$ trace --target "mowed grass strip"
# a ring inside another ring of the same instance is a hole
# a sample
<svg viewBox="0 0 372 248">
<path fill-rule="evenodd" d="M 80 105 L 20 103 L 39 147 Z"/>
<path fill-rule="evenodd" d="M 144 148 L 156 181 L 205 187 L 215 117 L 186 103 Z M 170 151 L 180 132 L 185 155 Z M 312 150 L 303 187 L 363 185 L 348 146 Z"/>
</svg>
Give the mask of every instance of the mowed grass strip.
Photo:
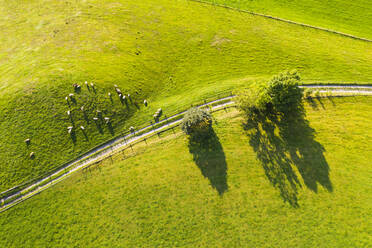
<svg viewBox="0 0 372 248">
<path fill-rule="evenodd" d="M 266 173 L 277 172 L 276 179 L 286 178 L 288 171 L 266 170 L 258 160 L 246 132 L 242 128 L 243 119 L 236 110 L 216 113 L 213 127 L 217 144 L 210 154 L 189 150 L 187 137 L 180 133 L 157 137 L 134 149 L 137 156 L 131 157 L 127 151 L 123 161 L 123 154 L 118 154 L 113 161 L 109 160 L 85 173 L 78 174 L 31 199 L 7 211 L 0 216 L 0 246 L 5 247 L 48 247 L 52 246 L 73 247 L 113 247 L 117 246 L 134 247 L 178 246 L 191 247 L 240 247 L 245 246 L 266 247 L 367 247 L 372 244 L 371 235 L 371 178 L 369 158 L 372 154 L 370 143 L 372 136 L 371 116 L 372 97 L 349 97 L 317 100 L 312 106 L 306 104 L 308 127 L 316 132 L 310 141 L 324 148 L 315 152 L 310 145 L 308 151 L 299 139 L 300 154 L 312 154 L 314 159 L 323 155 L 328 169 L 319 164 L 310 163 L 316 167 L 305 166 L 311 181 L 320 182 L 325 175 L 332 188 L 324 187 L 317 182 L 316 190 L 306 184 L 295 163 L 291 169 L 298 176 L 297 190 L 294 195 L 298 200 L 298 207 L 289 205 L 280 194 L 280 186 L 291 189 L 288 178 L 280 185 L 271 183 Z M 206 157 L 198 158 L 198 154 Z"/>
<path fill-rule="evenodd" d="M 330 0 L 326 1 L 318 0 L 257 0 L 253 1 L 249 0 L 205 0 L 205 2 L 216 3 L 244 10 L 252 11 L 302 23 L 338 31 L 364 38 L 372 39 L 372 8 L 369 0 L 357 0 L 352 2 L 345 0 Z"/>
<path fill-rule="evenodd" d="M 306 82 L 367 82 L 371 80 L 372 47 L 366 43 L 322 32 L 236 12 L 192 2 L 164 0 L 154 1 L 136 1 L 122 0 L 115 3 L 108 1 L 49 1 L 3 1 L 0 7 L 0 27 L 3 32 L 0 38 L 0 159 L 0 192 L 51 170 L 102 142 L 115 136 L 131 127 L 149 123 L 156 109 L 161 107 L 167 115 L 186 109 L 193 103 L 220 92 L 244 86 L 255 80 L 266 79 L 285 69 L 298 69 Z M 77 103 L 71 106 L 73 123 L 67 115 L 68 107 L 64 97 L 73 92 L 72 83 L 82 84 L 82 94 L 75 94 Z M 140 109 L 131 104 L 129 108 L 121 104 L 113 88 L 114 83 L 118 85 L 123 93 L 130 94 Z M 99 129 L 92 120 L 98 110 L 102 111 L 104 117 L 109 117 L 112 124 L 112 131 L 104 123 Z M 67 126 L 76 126 L 76 141 L 67 132 Z M 97 93 L 87 90 L 84 81 L 94 82 Z M 80 110 L 81 105 L 86 108 L 88 122 Z M 142 103 L 145 98 L 149 101 L 149 108 L 144 108 Z M 24 143 L 26 138 L 32 139 L 29 147 Z M 32 161 L 29 156 L 32 151 L 36 155 Z M 108 92 L 112 92 L 113 102 L 108 97 Z M 79 129 L 84 125 L 86 136 Z"/>
</svg>

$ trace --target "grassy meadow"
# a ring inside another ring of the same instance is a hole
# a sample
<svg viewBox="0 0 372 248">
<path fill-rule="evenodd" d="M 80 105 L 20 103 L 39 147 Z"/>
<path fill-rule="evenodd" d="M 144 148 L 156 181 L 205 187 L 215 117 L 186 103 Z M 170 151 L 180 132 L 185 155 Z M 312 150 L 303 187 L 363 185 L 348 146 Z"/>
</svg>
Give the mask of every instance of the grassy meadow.
<svg viewBox="0 0 372 248">
<path fill-rule="evenodd" d="M 306 104 L 307 116 L 288 134 L 285 126 L 273 126 L 269 123 L 262 123 L 258 129 L 244 130 L 244 119 L 235 109 L 215 113 L 214 134 L 209 142 L 200 146 L 189 144 L 187 137 L 179 131 L 147 141 L 152 144 L 135 147 L 134 153 L 117 154 L 112 160 L 107 160 L 85 172 L 79 173 L 0 215 L 0 247 L 188 247 L 368 247 L 372 245 L 371 232 L 371 177 L 370 168 L 372 129 L 371 117 L 372 97 L 347 97 L 316 100 Z"/>
<path fill-rule="evenodd" d="M 152 1 L 148 0 L 138 1 L 121 0 L 116 2 L 98 0 L 82 1 L 12 1 L 2 0 L 0 6 L 0 27 L 2 31 L 0 38 L 0 150 L 0 192 L 51 170 L 102 142 L 133 126 L 148 123 L 157 108 L 162 107 L 166 115 L 184 109 L 192 103 L 217 93 L 242 87 L 255 80 L 266 79 L 285 69 L 298 69 L 305 82 L 321 82 L 356 83 L 369 82 L 372 77 L 372 47 L 367 43 L 315 30 L 193 2 L 165 0 Z M 118 85 L 123 93 L 131 95 L 136 104 L 121 104 L 113 88 L 114 83 Z M 106 117 L 110 117 L 112 126 L 108 127 L 102 122 L 99 127 L 92 121 L 97 109 Z M 64 97 L 73 92 L 72 83 L 82 84 L 81 93 L 75 93 L 76 102 L 68 106 Z M 96 89 L 88 91 L 84 84 L 85 80 L 94 83 Z M 77 128 L 73 138 L 67 132 L 68 125 Z M 141 103 L 146 99 L 150 102 L 149 107 L 145 109 Z M 27 137 L 32 140 L 28 147 L 24 141 Z M 84 105 L 87 117 L 79 110 Z M 29 156 L 32 151 L 35 155 L 33 160 Z M 85 133 L 81 132 L 80 126 L 84 126 Z M 109 91 L 113 97 L 112 101 L 108 96 Z M 71 118 L 66 114 L 70 108 Z"/>
<path fill-rule="evenodd" d="M 340 0 L 329 0 L 325 1 L 321 0 L 239 0 L 205 0 L 205 2 L 217 3 L 237 8 L 274 16 L 294 21 L 334 30 L 358 36 L 364 38 L 372 39 L 372 8 L 370 0 L 358 0 L 354 1 Z"/>
</svg>

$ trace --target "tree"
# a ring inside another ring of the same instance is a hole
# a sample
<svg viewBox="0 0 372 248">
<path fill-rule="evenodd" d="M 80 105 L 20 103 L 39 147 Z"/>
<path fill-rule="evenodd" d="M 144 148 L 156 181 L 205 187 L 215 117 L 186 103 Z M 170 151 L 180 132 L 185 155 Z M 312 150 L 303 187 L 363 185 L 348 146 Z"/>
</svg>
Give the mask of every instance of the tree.
<svg viewBox="0 0 372 248">
<path fill-rule="evenodd" d="M 303 91 L 298 85 L 300 78 L 297 72 L 293 71 L 294 72 L 285 72 L 273 77 L 269 82 L 266 90 L 270 100 L 271 105 L 272 104 L 274 111 L 282 113 L 287 113 L 301 109 L 302 109 L 302 105 Z"/>
<path fill-rule="evenodd" d="M 181 128 L 186 134 L 194 136 L 201 136 L 206 134 L 209 132 L 212 125 L 212 118 L 211 114 L 207 111 L 196 107 L 192 107 L 194 108 L 189 109 L 185 114 L 181 124 Z"/>
<path fill-rule="evenodd" d="M 249 88 L 239 93 L 238 102 L 240 109 L 250 116 L 258 113 L 281 113 L 285 114 L 303 109 L 302 99 L 303 95 L 303 90 L 297 86 L 301 78 L 296 71 L 289 72 L 287 71 L 275 76 L 269 81 L 264 83 L 255 83 L 250 85 Z"/>
</svg>

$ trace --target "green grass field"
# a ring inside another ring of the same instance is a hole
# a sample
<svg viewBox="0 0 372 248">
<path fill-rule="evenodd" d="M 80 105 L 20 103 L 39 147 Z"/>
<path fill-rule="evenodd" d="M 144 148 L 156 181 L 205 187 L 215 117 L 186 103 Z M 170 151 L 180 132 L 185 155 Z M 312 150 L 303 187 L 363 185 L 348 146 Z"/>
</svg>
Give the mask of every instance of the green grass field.
<svg viewBox="0 0 372 248">
<path fill-rule="evenodd" d="M 358 36 L 364 38 L 372 39 L 372 6 L 370 0 L 359 0 L 355 1 L 339 0 L 329 0 L 325 1 L 321 0 L 239 0 L 205 0 L 205 2 L 217 3 L 237 8 L 274 16 L 294 21 L 321 27 Z"/>
<path fill-rule="evenodd" d="M 270 134 L 270 125 L 262 125 L 259 147 L 252 131 L 243 130 L 243 120 L 236 110 L 214 113 L 217 120 L 213 126 L 215 133 L 208 152 L 197 146 L 189 146 L 186 136 L 179 132 L 151 140 L 151 145 L 134 148 L 136 155 L 123 160 L 123 155 L 119 153 L 112 163 L 109 159 L 86 173 L 77 174 L 35 197 L 0 215 L 0 247 L 175 247 L 179 246 L 194 247 L 368 247 L 372 244 L 371 233 L 371 179 L 370 167 L 372 128 L 370 116 L 372 105 L 372 97 L 349 97 L 325 99 L 306 105 L 307 115 L 302 124 L 295 127 L 291 138 L 281 134 L 285 127 Z M 269 164 L 255 158 L 268 157 L 273 151 L 275 155 Z M 275 151 L 275 142 L 279 139 L 282 146 L 282 152 Z M 298 157 L 294 159 L 288 152 L 295 150 Z M 297 206 L 291 203 L 288 199 L 297 200 Z"/>
<path fill-rule="evenodd" d="M 83 152 L 133 126 L 148 122 L 157 108 L 162 107 L 166 114 L 186 109 L 190 104 L 216 93 L 241 87 L 256 79 L 266 79 L 285 69 L 298 69 L 306 82 L 323 82 L 354 83 L 369 82 L 372 77 L 372 47 L 367 43 L 311 29 L 193 2 L 164 0 L 152 1 L 148 0 L 138 1 L 121 0 L 115 3 L 108 1 L 50 1 L 0 1 L 0 26 L 2 33 L 0 40 L 0 142 L 0 191 L 45 173 Z M 72 83 L 94 82 L 97 92 L 89 92 L 82 84 L 82 94 L 76 94 L 77 104 L 72 104 L 73 125 L 79 128 L 82 124 L 86 130 L 86 138 L 79 129 L 74 142 L 65 129 L 72 124 L 66 113 L 68 107 L 64 98 L 73 91 Z M 141 109 L 130 105 L 128 109 L 120 104 L 113 88 L 114 83 L 118 85 L 124 93 L 130 93 Z M 91 121 L 97 109 L 101 110 L 105 116 L 111 117 L 112 125 L 111 131 L 103 124 L 99 130 Z M 86 108 L 89 125 L 79 109 L 82 105 Z M 150 107 L 145 110 L 141 103 L 145 99 L 149 99 Z M 31 144 L 28 148 L 24 141 L 27 137 L 31 139 Z M 108 97 L 108 92 L 113 92 L 113 104 Z M 33 161 L 28 157 L 31 152 L 36 153 Z"/>
</svg>

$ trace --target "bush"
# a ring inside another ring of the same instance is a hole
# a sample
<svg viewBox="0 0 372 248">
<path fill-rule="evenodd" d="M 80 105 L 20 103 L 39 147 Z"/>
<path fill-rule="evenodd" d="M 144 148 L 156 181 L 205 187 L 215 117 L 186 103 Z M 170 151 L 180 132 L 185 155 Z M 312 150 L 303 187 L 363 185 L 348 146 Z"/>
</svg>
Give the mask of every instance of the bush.
<svg viewBox="0 0 372 248">
<path fill-rule="evenodd" d="M 185 114 L 181 124 L 181 128 L 186 134 L 191 135 L 200 135 L 205 134 L 209 132 L 212 125 L 212 118 L 211 114 L 207 111 L 196 107 L 192 107 L 194 108 L 189 109 Z"/>
<path fill-rule="evenodd" d="M 287 113 L 301 109 L 302 109 L 303 105 L 302 106 L 303 91 L 298 85 L 300 78 L 296 71 L 289 72 L 287 71 L 273 77 L 269 82 L 252 84 L 249 88 L 239 93 L 238 104 L 241 110 L 250 115 L 259 112 Z"/>
</svg>

